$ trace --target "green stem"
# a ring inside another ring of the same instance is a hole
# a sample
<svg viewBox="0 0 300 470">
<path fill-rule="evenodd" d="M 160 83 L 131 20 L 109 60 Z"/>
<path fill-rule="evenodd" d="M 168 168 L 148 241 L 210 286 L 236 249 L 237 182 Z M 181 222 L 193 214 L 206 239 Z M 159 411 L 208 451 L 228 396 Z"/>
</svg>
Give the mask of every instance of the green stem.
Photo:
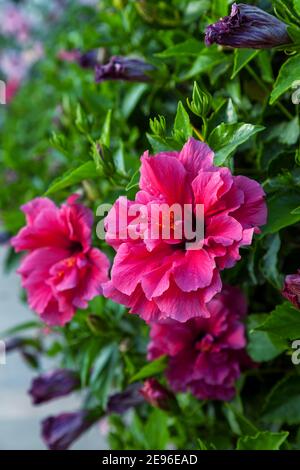
<svg viewBox="0 0 300 470">
<path fill-rule="evenodd" d="M 269 89 L 257 74 L 249 64 L 248 65 L 247 63 L 246 68 L 248 72 L 255 80 L 262 89 L 269 94 L 270 92 L 270 90 Z M 278 100 L 275 104 L 287 118 L 291 120 L 295 118 L 294 117 Z"/>
<path fill-rule="evenodd" d="M 202 117 L 203 124 L 202 129 L 202 134 L 204 138 L 204 141 L 206 141 L 207 133 L 208 129 L 208 125 L 207 120 L 205 117 Z"/>
</svg>

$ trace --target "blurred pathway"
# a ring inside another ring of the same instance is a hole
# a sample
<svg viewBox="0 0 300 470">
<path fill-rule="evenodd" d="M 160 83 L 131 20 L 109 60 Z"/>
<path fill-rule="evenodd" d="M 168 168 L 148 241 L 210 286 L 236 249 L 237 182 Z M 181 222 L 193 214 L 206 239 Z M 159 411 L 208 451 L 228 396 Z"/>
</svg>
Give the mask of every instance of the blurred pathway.
<svg viewBox="0 0 300 470">
<path fill-rule="evenodd" d="M 57 400 L 47 405 L 36 407 L 31 406 L 30 400 L 27 394 L 31 379 L 34 374 L 22 361 L 19 353 L 13 353 L 7 356 L 7 362 L 6 366 L 0 365 L 0 450 L 28 449 L 33 450 L 44 449 L 45 447 L 39 435 L 40 429 L 40 420 L 50 415 L 65 411 L 74 411 L 80 406 L 80 397 L 74 396 Z M 5 249 L 0 246 L 0 331 L 31 319 L 33 315 L 25 305 L 19 301 L 20 287 L 20 281 L 18 276 L 13 273 L 8 276 L 3 273 L 3 261 L 5 254 Z M 99 426 L 96 426 L 74 444 L 73 449 L 103 449 L 107 447 L 101 434 Z"/>
</svg>

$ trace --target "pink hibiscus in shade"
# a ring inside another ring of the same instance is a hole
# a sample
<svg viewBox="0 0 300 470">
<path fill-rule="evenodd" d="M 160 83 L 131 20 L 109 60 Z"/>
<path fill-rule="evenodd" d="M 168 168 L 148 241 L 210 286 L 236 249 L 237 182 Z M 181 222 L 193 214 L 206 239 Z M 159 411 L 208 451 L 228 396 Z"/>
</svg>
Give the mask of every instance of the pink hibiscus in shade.
<svg viewBox="0 0 300 470">
<path fill-rule="evenodd" d="M 10 241 L 17 252 L 24 250 L 29 252 L 22 261 L 18 272 L 22 278 L 22 286 L 27 290 L 30 307 L 37 312 L 48 325 L 63 325 L 71 320 L 77 308 L 86 309 L 89 300 L 102 293 L 102 284 L 108 280 L 109 261 L 101 251 L 91 247 L 91 235 L 93 220 L 92 212 L 87 208 L 77 203 L 78 195 L 73 195 L 59 209 L 49 198 L 37 198 L 22 206 L 22 210 L 26 215 L 27 225 Z"/>
<path fill-rule="evenodd" d="M 296 274 L 287 275 L 285 278 L 283 292 L 282 290 L 282 295 L 293 304 L 296 308 L 300 309 L 300 270 L 298 270 Z"/>
<path fill-rule="evenodd" d="M 166 374 L 170 385 L 174 391 L 190 392 L 199 399 L 207 399 L 230 400 L 235 396 L 235 382 L 240 375 L 241 367 L 248 366 L 252 363 L 245 352 L 245 328 L 242 322 L 246 311 L 246 303 L 242 294 L 238 289 L 225 286 L 221 292 L 207 305 L 212 317 L 206 319 L 200 318 L 194 318 L 183 324 L 172 320 L 168 320 L 151 325 L 150 341 L 148 349 L 148 359 L 153 360 L 164 354 L 170 358 Z"/>
<path fill-rule="evenodd" d="M 106 219 L 106 240 L 117 251 L 111 274 L 111 280 L 104 287 L 104 295 L 131 308 L 129 312 L 138 314 L 147 322 L 157 321 L 168 318 L 183 322 L 195 317 L 210 317 L 210 312 L 206 305 L 222 288 L 220 270 L 232 267 L 240 258 L 239 247 L 251 244 L 253 233 L 259 231 L 258 227 L 265 224 L 267 213 L 263 190 L 257 182 L 244 176 L 233 176 L 228 168 L 217 167 L 213 165 L 213 152 L 206 144 L 190 138 L 181 151 L 160 153 L 152 157 L 146 151 L 141 158 L 141 168 L 140 189 L 134 202 L 143 205 L 145 221 L 136 226 L 142 236 L 134 240 L 126 235 L 128 229 L 132 229 L 135 222 L 133 217 L 128 216 L 128 226 L 117 225 L 118 232 L 115 237 L 114 215 L 122 211 L 129 211 L 134 203 L 123 197 L 118 199 Z M 171 233 L 170 240 L 161 238 L 153 240 L 149 237 L 149 223 L 152 205 L 160 203 L 171 204 L 192 204 L 192 208 L 199 204 L 204 205 L 204 238 L 199 249 L 189 249 L 183 239 L 178 240 Z"/>
<path fill-rule="evenodd" d="M 20 82 L 16 80 L 9 80 L 6 85 L 5 92 L 5 99 L 7 104 L 10 103 L 10 102 L 18 91 L 20 86 Z"/>
</svg>

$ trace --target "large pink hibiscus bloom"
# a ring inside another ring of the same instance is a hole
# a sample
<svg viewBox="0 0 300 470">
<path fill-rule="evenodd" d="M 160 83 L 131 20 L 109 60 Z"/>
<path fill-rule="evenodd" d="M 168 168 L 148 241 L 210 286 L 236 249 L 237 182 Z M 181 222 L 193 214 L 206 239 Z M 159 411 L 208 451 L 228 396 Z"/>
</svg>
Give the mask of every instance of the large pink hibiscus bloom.
<svg viewBox="0 0 300 470">
<path fill-rule="evenodd" d="M 104 295 L 129 307 L 131 313 L 139 314 L 145 321 L 149 322 L 169 318 L 184 322 L 194 317 L 210 317 L 206 304 L 222 289 L 220 270 L 232 267 L 240 258 L 239 247 L 251 244 L 253 233 L 266 222 L 267 212 L 262 187 L 255 181 L 243 176 L 233 176 L 229 169 L 213 166 L 213 151 L 205 144 L 190 138 L 181 151 L 160 153 L 152 157 L 146 151 L 141 158 L 141 167 L 140 190 L 136 196 L 135 202 L 144 206 L 144 220 L 136 228 L 134 218 L 129 216 L 127 226 L 118 225 L 115 237 L 114 215 L 122 210 L 129 211 L 133 203 L 122 197 L 118 199 L 106 219 L 107 240 L 117 251 L 111 274 L 111 281 L 104 286 Z M 204 205 L 204 239 L 197 250 L 187 248 L 186 242 L 171 235 L 168 240 L 161 238 L 153 240 L 149 235 L 149 220 L 152 206 L 159 204 L 191 204 L 195 208 L 197 203 Z M 136 239 L 123 234 L 137 228 L 143 236 Z"/>
<path fill-rule="evenodd" d="M 245 299 L 239 290 L 231 287 L 226 287 L 207 305 L 212 317 L 206 319 L 196 318 L 190 320 L 184 324 L 173 320 L 167 320 L 151 325 L 151 340 L 148 350 L 148 357 L 151 361 L 162 355 L 167 355 L 169 359 L 167 377 L 171 387 L 175 391 L 189 391 L 200 399 L 211 399 L 228 400 L 232 399 L 235 393 L 235 382 L 240 374 L 241 367 L 252 364 L 245 352 L 245 328 L 242 321 L 246 311 Z"/>
<path fill-rule="evenodd" d="M 29 304 L 32 309 L 36 311 L 45 322 L 50 325 L 63 325 L 71 320 L 77 308 L 86 309 L 89 300 L 102 293 L 102 284 L 108 280 L 109 260 L 100 250 L 91 247 L 91 234 L 93 219 L 91 211 L 76 202 L 77 195 L 69 197 L 67 203 L 58 208 L 49 198 L 37 198 L 22 206 L 22 210 L 26 215 L 27 225 L 12 239 L 11 243 L 17 252 L 25 250 L 29 252 L 22 261 L 18 272 L 22 278 L 22 285 L 27 291 Z"/>
</svg>

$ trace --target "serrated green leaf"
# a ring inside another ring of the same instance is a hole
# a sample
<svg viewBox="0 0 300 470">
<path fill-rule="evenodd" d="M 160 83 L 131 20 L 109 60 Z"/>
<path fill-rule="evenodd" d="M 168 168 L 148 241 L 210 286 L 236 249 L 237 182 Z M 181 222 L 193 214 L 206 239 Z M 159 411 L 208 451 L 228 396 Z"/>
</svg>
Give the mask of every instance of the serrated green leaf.
<svg viewBox="0 0 300 470">
<path fill-rule="evenodd" d="M 275 195 L 268 199 L 267 203 L 268 207 L 268 220 L 266 225 L 262 229 L 262 235 L 276 233 L 283 228 L 292 225 L 300 221 L 300 214 L 293 212 L 296 208 L 300 206 L 300 194 L 295 192 L 291 192 L 285 193 L 280 192 L 275 194 Z"/>
<path fill-rule="evenodd" d="M 222 123 L 213 130 L 209 137 L 208 142 L 209 146 L 215 151 L 215 155 L 214 164 L 218 166 L 223 165 L 227 159 L 237 148 L 239 146 L 245 142 L 251 137 L 255 135 L 255 134 L 264 130 L 264 126 L 242 123 L 236 123 L 230 124 Z"/>
<path fill-rule="evenodd" d="M 288 302 L 284 302 L 283 304 L 277 306 L 268 316 L 265 322 L 255 329 L 259 331 L 264 331 L 270 333 L 283 339 L 287 339 L 291 340 L 300 338 L 300 310 L 296 309 L 292 304 Z"/>
<path fill-rule="evenodd" d="M 253 314 L 248 317 L 247 327 L 248 331 L 248 340 L 247 349 L 248 353 L 252 359 L 256 362 L 260 362 L 269 361 L 275 358 L 283 352 L 287 348 L 287 344 L 279 339 L 275 336 L 264 331 L 258 331 L 257 328 L 265 323 L 268 317 L 268 314 Z"/>
<path fill-rule="evenodd" d="M 190 122 L 189 116 L 183 105 L 181 101 L 178 102 L 178 103 L 174 126 L 173 130 L 174 138 L 176 138 L 176 140 L 182 140 L 184 144 L 187 140 L 191 136 L 193 131 Z"/>
<path fill-rule="evenodd" d="M 287 438 L 289 434 L 288 432 L 282 432 L 274 433 L 267 431 L 257 433 L 255 436 L 244 436 L 239 438 L 237 445 L 237 450 L 279 450 L 281 446 Z"/>
<path fill-rule="evenodd" d="M 284 63 L 280 70 L 272 91 L 270 99 L 270 105 L 274 104 L 275 102 L 281 95 L 291 89 L 291 95 L 292 93 L 292 87 L 294 86 L 294 82 L 299 81 L 300 77 L 300 55 L 298 54 L 290 58 Z M 299 88 L 299 82 L 298 85 Z"/>
<path fill-rule="evenodd" d="M 289 376 L 280 381 L 271 391 L 267 398 L 262 417 L 264 421 L 268 422 L 281 424 L 284 423 L 291 425 L 300 423 L 300 376 Z"/>
</svg>

